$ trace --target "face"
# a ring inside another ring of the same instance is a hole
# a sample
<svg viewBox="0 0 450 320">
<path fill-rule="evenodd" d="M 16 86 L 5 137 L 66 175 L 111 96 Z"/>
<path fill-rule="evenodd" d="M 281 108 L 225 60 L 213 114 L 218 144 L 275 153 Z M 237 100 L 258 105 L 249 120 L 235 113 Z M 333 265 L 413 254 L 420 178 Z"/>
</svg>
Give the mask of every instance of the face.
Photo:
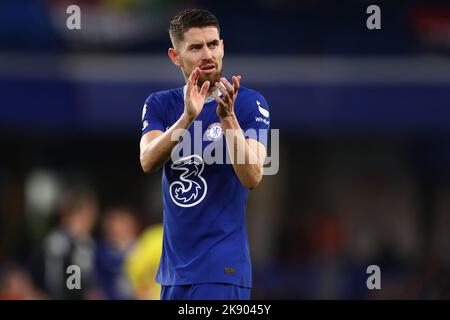
<svg viewBox="0 0 450 320">
<path fill-rule="evenodd" d="M 131 213 L 126 210 L 118 208 L 120 209 L 113 209 L 107 213 L 107 215 L 103 222 L 103 231 L 106 237 L 109 241 L 114 242 L 119 239 L 125 240 L 134 239 L 136 232 L 136 222 Z"/>
<path fill-rule="evenodd" d="M 201 73 L 199 78 L 198 85 L 201 87 L 206 80 L 209 80 L 213 89 L 214 83 L 219 81 L 222 73 L 222 61 L 224 53 L 223 40 L 220 39 L 218 31 L 216 27 L 205 27 L 203 28 L 192 28 L 184 33 L 184 40 L 179 43 L 176 49 L 169 49 L 169 56 L 174 63 L 181 68 L 185 78 L 187 80 L 192 72 L 196 67 L 200 67 Z"/>
<path fill-rule="evenodd" d="M 63 222 L 69 229 L 74 235 L 80 236 L 89 235 L 95 225 L 97 217 L 97 213 L 98 209 L 96 203 L 90 200 L 85 200 L 85 202 L 81 204 L 81 206 L 74 211 L 70 213 L 65 216 Z"/>
</svg>

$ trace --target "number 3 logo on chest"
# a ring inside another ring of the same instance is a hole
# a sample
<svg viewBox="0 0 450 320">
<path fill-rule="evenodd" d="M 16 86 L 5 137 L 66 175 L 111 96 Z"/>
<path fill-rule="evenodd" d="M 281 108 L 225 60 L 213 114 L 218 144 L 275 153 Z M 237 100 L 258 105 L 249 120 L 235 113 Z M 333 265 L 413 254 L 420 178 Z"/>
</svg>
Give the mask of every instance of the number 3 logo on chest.
<svg viewBox="0 0 450 320">
<path fill-rule="evenodd" d="M 174 203 L 182 207 L 191 207 L 197 205 L 203 200 L 207 193 L 207 184 L 205 180 L 201 175 L 204 168 L 204 161 L 199 155 L 192 155 L 191 156 L 185 157 L 178 160 L 171 165 L 171 170 L 181 171 L 179 179 L 171 183 L 169 187 L 169 193 Z"/>
</svg>

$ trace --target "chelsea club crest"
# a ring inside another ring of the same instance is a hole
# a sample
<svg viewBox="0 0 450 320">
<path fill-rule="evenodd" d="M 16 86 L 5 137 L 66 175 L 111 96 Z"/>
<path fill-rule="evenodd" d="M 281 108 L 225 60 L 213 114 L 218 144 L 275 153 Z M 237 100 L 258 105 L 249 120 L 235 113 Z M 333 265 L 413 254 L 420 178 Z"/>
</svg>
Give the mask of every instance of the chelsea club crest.
<svg viewBox="0 0 450 320">
<path fill-rule="evenodd" d="M 220 123 L 219 122 L 215 122 L 208 126 L 208 127 L 205 133 L 205 137 L 207 141 L 215 141 L 221 138 L 223 134 L 223 131 Z"/>
</svg>

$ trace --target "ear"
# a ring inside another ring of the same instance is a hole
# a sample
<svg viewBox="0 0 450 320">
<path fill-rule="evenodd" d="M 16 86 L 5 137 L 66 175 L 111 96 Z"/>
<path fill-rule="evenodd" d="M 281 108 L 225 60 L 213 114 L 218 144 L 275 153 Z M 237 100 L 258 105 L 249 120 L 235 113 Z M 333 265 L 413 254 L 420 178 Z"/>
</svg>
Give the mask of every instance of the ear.
<svg viewBox="0 0 450 320">
<path fill-rule="evenodd" d="M 222 48 L 222 59 L 224 56 L 224 43 L 223 39 L 220 39 L 220 43 Z"/>
<path fill-rule="evenodd" d="M 175 49 L 173 48 L 169 48 L 168 51 L 168 55 L 172 62 L 174 64 L 178 67 L 182 66 L 179 60 L 179 56 Z"/>
</svg>

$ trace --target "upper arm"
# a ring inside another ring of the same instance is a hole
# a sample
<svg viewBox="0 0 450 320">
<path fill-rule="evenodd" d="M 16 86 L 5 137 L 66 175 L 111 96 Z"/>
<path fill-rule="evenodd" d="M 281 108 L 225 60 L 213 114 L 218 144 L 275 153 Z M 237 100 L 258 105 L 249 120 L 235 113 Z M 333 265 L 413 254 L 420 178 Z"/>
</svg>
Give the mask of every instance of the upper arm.
<svg viewBox="0 0 450 320">
<path fill-rule="evenodd" d="M 260 143 L 265 148 L 258 148 L 264 151 L 264 158 L 269 135 L 270 127 L 270 116 L 268 104 L 263 96 L 257 92 L 254 93 L 245 97 L 244 105 L 241 110 L 240 120 L 240 124 L 248 141 L 253 140 Z"/>
<path fill-rule="evenodd" d="M 148 153 L 150 144 L 156 139 L 163 134 L 166 129 L 167 123 L 167 109 L 164 107 L 168 105 L 164 100 L 162 94 L 151 94 L 147 99 L 144 105 L 142 113 L 142 134 L 140 142 L 140 159 L 142 168 L 146 172 L 150 172 L 158 160 L 158 154 L 152 154 Z"/>
<path fill-rule="evenodd" d="M 146 146 L 154 140 L 164 132 L 166 123 L 164 113 L 161 107 L 161 102 L 156 94 L 151 94 L 145 102 L 142 112 L 142 134 L 140 142 L 140 151 L 141 155 L 145 150 Z"/>
<path fill-rule="evenodd" d="M 160 97 L 155 94 L 151 94 L 147 99 L 143 107 L 142 114 L 142 135 L 144 136 L 152 131 L 160 131 L 164 132 L 167 124 L 166 110 L 163 106 L 164 104 Z"/>
</svg>

